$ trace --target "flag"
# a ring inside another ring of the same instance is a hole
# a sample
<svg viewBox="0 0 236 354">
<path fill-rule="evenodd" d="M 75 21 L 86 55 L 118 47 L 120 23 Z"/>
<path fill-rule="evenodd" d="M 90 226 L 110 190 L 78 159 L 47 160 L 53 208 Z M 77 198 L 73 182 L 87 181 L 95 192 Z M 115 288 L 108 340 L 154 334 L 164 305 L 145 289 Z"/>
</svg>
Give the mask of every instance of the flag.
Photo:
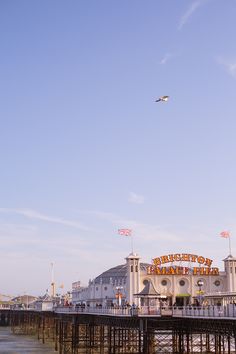
<svg viewBox="0 0 236 354">
<path fill-rule="evenodd" d="M 120 235 L 127 236 L 131 236 L 132 232 L 132 230 L 130 229 L 118 229 L 118 234 Z"/>
<path fill-rule="evenodd" d="M 230 232 L 228 231 L 222 231 L 220 234 L 221 237 L 225 238 L 229 238 L 230 236 Z"/>
</svg>

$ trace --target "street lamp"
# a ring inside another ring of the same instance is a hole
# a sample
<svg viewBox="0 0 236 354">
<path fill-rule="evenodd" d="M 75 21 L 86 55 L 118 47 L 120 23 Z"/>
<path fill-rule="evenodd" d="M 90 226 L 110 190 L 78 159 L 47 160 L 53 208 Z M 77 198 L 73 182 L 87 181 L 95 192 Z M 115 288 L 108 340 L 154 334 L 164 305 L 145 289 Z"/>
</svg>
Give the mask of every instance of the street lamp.
<svg viewBox="0 0 236 354">
<path fill-rule="evenodd" d="M 197 283 L 197 285 L 199 288 L 198 292 L 199 296 L 199 304 L 201 305 L 202 296 L 201 295 L 203 294 L 202 287 L 204 284 L 205 283 L 201 280 L 198 280 Z"/>
<path fill-rule="evenodd" d="M 116 296 L 118 300 L 118 306 L 121 306 L 122 292 L 121 291 L 123 288 L 123 286 L 116 286 L 116 290 L 117 290 Z"/>
</svg>

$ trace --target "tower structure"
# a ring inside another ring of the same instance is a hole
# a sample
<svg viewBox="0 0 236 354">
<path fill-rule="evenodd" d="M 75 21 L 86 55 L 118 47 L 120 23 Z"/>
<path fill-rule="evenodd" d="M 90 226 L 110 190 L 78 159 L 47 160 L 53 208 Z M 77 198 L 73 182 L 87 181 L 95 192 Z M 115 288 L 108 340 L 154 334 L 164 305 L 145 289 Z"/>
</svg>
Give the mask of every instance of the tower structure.
<svg viewBox="0 0 236 354">
<path fill-rule="evenodd" d="M 226 283 L 227 291 L 230 292 L 236 292 L 236 258 L 231 255 L 230 255 L 222 261 L 224 261 L 225 270 L 226 274 L 226 279 L 227 285 Z"/>
<path fill-rule="evenodd" d="M 139 306 L 139 299 L 133 296 L 135 294 L 139 293 L 140 289 L 140 258 L 137 254 L 133 253 L 131 253 L 127 258 L 126 256 L 127 268 L 127 277 L 126 292 L 126 296 L 127 300 L 130 304 L 134 303 Z"/>
</svg>

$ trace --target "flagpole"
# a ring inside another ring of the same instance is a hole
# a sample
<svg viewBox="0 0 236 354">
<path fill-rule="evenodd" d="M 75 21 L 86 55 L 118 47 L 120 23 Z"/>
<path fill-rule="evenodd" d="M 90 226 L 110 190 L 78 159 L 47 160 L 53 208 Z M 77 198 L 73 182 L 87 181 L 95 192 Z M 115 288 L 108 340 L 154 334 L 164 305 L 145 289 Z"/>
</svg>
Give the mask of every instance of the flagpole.
<svg viewBox="0 0 236 354">
<path fill-rule="evenodd" d="M 231 235 L 230 231 L 222 231 L 220 234 L 220 236 L 224 238 L 228 238 L 229 242 L 229 255 L 233 255 L 231 253 Z"/>
<path fill-rule="evenodd" d="M 133 255 L 133 233 L 131 233 L 131 251 Z"/>
<path fill-rule="evenodd" d="M 131 251 L 133 255 L 133 240 L 132 229 L 118 229 L 118 234 L 122 235 L 123 236 L 129 236 L 131 239 Z"/>
<path fill-rule="evenodd" d="M 228 238 L 229 240 L 229 255 L 232 255 L 231 250 L 231 238 L 230 233 Z"/>
</svg>

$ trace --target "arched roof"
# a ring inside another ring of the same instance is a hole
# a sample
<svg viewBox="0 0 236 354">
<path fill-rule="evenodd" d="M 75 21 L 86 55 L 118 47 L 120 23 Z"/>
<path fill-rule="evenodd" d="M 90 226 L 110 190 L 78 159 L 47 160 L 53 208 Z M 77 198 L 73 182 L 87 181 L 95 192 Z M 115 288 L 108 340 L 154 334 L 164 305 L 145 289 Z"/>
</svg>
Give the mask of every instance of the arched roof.
<svg viewBox="0 0 236 354">
<path fill-rule="evenodd" d="M 107 284 L 115 282 L 120 283 L 125 281 L 127 276 L 127 269 L 126 262 L 125 264 L 119 265 L 108 270 L 104 272 L 98 276 L 94 279 L 95 284 L 101 284 L 99 283 L 106 284 Z M 149 265 L 150 267 L 150 264 L 144 263 L 140 263 L 140 270 L 146 270 Z"/>
<path fill-rule="evenodd" d="M 94 279 L 95 284 L 101 283 L 105 284 L 109 284 L 111 282 L 117 281 L 119 282 L 126 278 L 127 274 L 127 271 L 126 264 L 122 264 L 124 265 L 119 265 L 108 270 L 104 272 L 98 276 Z"/>
</svg>

